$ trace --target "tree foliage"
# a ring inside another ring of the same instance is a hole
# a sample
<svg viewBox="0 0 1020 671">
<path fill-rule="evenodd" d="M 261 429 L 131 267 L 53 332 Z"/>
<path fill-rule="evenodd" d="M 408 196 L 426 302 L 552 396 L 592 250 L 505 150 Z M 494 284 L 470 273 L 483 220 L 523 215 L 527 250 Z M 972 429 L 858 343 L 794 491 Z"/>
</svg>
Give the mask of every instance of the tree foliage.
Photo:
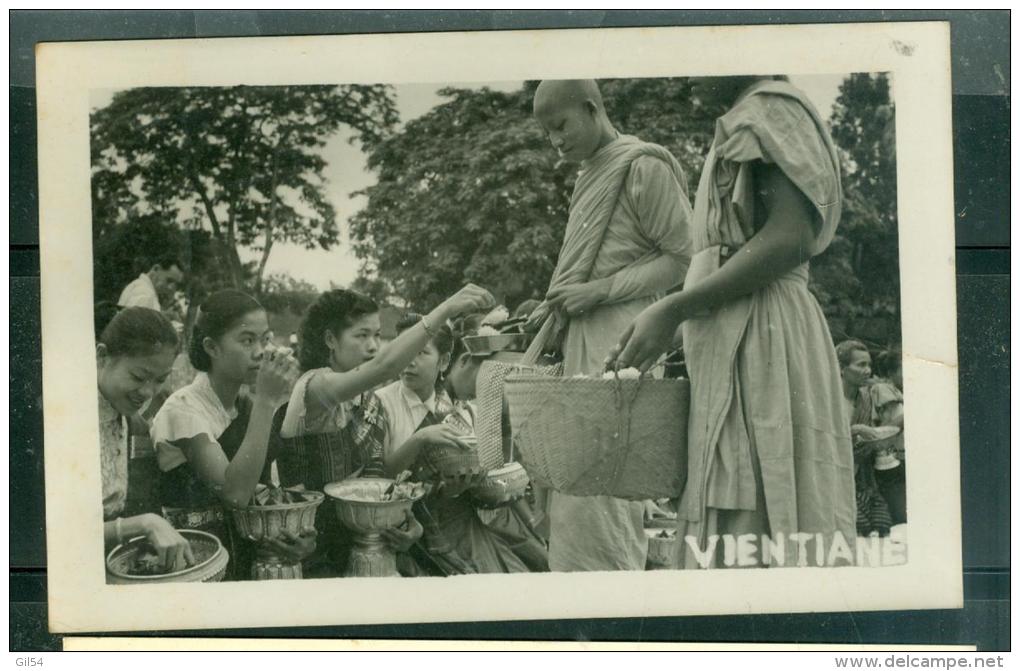
<svg viewBox="0 0 1020 671">
<path fill-rule="evenodd" d="M 390 88 L 383 85 L 330 86 L 137 88 L 116 93 L 109 105 L 95 112 L 91 118 L 93 223 L 99 238 L 105 230 L 141 216 L 171 224 L 208 230 L 216 244 L 216 252 L 234 286 L 243 287 L 248 279 L 237 249 L 244 246 L 261 252 L 251 276 L 257 294 L 273 244 L 284 241 L 310 247 L 331 248 L 339 239 L 335 210 L 325 190 L 323 145 L 347 126 L 354 140 L 369 148 L 382 139 L 398 120 Z"/>
<path fill-rule="evenodd" d="M 358 194 L 368 196 L 368 204 L 350 220 L 355 252 L 393 287 L 394 292 L 414 306 L 432 306 L 468 281 L 486 285 L 509 305 L 545 293 L 563 237 L 576 167 L 561 162 L 530 113 L 535 83 L 527 83 L 517 92 L 447 88 L 439 92 L 445 101 L 372 149 L 368 166 L 378 174 L 378 182 Z M 643 79 L 601 81 L 608 112 L 619 130 L 665 145 L 677 155 L 694 184 L 710 139 L 711 119 L 697 113 L 691 103 L 689 85 L 682 79 Z"/>
<path fill-rule="evenodd" d="M 165 307 L 172 317 L 189 326 L 193 322 L 195 308 L 209 292 L 234 285 L 216 250 L 216 243 L 209 232 L 201 229 L 183 229 L 162 219 L 157 213 L 139 214 L 133 213 L 123 224 L 93 230 L 93 272 L 95 301 L 116 303 L 124 287 L 141 273 L 146 271 L 164 254 L 175 254 L 184 273 L 184 284 L 181 288 L 183 302 Z M 241 267 L 245 277 L 251 277 L 251 264 Z"/>
<path fill-rule="evenodd" d="M 834 326 L 837 337 L 851 335 L 880 340 L 899 340 L 900 293 L 899 286 L 898 236 L 895 140 L 894 130 L 895 108 L 890 96 L 889 80 L 885 74 L 851 74 L 843 81 L 830 121 L 830 128 L 841 157 L 844 194 L 843 216 L 835 239 L 827 252 L 814 261 L 812 287 Z M 868 326 L 875 323 L 887 326 L 878 328 Z"/>
</svg>

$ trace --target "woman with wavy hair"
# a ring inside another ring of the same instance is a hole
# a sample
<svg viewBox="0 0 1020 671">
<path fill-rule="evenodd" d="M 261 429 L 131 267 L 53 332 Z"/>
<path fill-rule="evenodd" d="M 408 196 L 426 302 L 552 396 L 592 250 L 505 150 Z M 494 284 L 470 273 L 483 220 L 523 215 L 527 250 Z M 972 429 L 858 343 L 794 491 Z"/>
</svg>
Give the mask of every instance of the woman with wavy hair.
<svg viewBox="0 0 1020 671">
<path fill-rule="evenodd" d="M 308 310 L 300 328 L 299 357 L 303 373 L 297 381 L 285 410 L 278 414 L 278 433 L 285 446 L 281 449 L 280 472 L 283 483 L 300 484 L 310 489 L 322 490 L 326 484 L 356 475 L 384 475 L 383 457 L 387 426 L 384 409 L 372 390 L 399 375 L 446 321 L 467 312 L 486 309 L 495 302 L 487 290 L 469 284 L 395 339 L 384 349 L 380 348 L 380 321 L 378 304 L 359 293 L 347 290 L 333 290 L 323 293 Z M 306 569 L 306 576 L 329 576 L 344 572 L 350 549 L 350 536 L 340 525 L 331 508 L 322 507 L 315 524 L 321 532 L 320 551 Z M 387 532 L 388 541 L 396 550 L 406 550 L 421 534 L 421 526 L 410 514 L 404 528 Z"/>
</svg>

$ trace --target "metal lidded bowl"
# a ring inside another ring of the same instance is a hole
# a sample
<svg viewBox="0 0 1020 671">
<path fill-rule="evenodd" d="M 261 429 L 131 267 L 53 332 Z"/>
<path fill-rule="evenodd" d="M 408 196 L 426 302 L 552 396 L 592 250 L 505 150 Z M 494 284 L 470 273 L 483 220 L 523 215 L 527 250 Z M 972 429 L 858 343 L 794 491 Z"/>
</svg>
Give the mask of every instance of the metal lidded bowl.
<svg viewBox="0 0 1020 671">
<path fill-rule="evenodd" d="M 470 490 L 471 496 L 481 505 L 488 507 L 497 507 L 519 499 L 525 495 L 530 481 L 528 474 L 521 464 L 517 462 L 510 462 L 499 468 L 489 471 L 483 482 Z"/>
<path fill-rule="evenodd" d="M 531 333 L 500 333 L 502 334 L 465 336 L 463 342 L 468 352 L 473 355 L 486 355 L 498 352 L 525 352 L 535 335 Z"/>
<path fill-rule="evenodd" d="M 195 565 L 175 572 L 150 575 L 141 575 L 130 572 L 133 560 L 141 553 L 150 548 L 146 537 L 137 537 L 116 547 L 106 556 L 107 581 L 112 584 L 146 584 L 200 582 L 219 582 L 224 576 L 229 559 L 229 554 L 217 537 L 212 534 L 198 530 L 182 529 L 178 533 L 188 540 L 198 561 Z"/>
</svg>

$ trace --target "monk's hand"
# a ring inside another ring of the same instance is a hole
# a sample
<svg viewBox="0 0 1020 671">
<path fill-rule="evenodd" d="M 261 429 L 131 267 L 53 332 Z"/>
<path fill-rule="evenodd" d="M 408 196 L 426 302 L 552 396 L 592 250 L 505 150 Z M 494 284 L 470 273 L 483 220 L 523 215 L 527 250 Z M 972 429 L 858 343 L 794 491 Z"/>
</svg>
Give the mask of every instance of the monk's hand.
<svg viewBox="0 0 1020 671">
<path fill-rule="evenodd" d="M 566 285 L 552 289 L 548 292 L 546 299 L 550 306 L 557 309 L 562 309 L 567 315 L 572 316 L 582 315 L 605 301 L 608 297 L 609 283 L 603 280 L 596 280 L 591 282 Z"/>
<path fill-rule="evenodd" d="M 551 312 L 548 302 L 543 301 L 532 311 L 523 327 L 525 332 L 531 333 L 539 330 Z"/>
<path fill-rule="evenodd" d="M 659 301 L 642 311 L 622 335 L 617 345 L 612 348 L 605 361 L 605 369 L 610 370 L 620 370 L 631 367 L 639 369 L 643 373 L 649 370 L 671 346 L 677 329 L 681 320 L 675 308 L 665 301 Z"/>
</svg>

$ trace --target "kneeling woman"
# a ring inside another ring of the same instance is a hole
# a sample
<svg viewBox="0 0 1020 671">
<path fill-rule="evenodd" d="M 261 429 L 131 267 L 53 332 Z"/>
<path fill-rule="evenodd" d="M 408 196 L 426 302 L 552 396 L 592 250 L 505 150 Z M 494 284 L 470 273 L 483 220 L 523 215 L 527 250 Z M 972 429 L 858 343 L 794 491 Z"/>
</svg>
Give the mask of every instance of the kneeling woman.
<svg viewBox="0 0 1020 671">
<path fill-rule="evenodd" d="M 285 445 L 281 450 L 280 475 L 285 484 L 302 485 L 309 489 L 322 490 L 326 484 L 355 476 L 383 475 L 383 449 L 387 428 L 385 412 L 372 390 L 399 375 L 443 323 L 463 313 L 482 310 L 493 305 L 492 296 L 485 290 L 470 284 L 433 311 L 416 326 L 403 332 L 381 352 L 379 346 L 379 306 L 363 295 L 347 290 L 332 290 L 322 294 L 309 309 L 300 329 L 300 362 L 304 372 L 295 385 L 278 430 Z M 320 553 L 304 567 L 306 577 L 328 577 L 344 573 L 352 540 L 336 518 L 332 507 L 322 506 L 315 521 L 320 533 Z M 421 534 L 421 526 L 409 517 L 406 530 L 388 532 L 389 543 L 397 550 L 406 550 Z"/>
<path fill-rule="evenodd" d="M 412 466 L 420 477 L 433 482 L 435 489 L 417 508 L 425 528 L 424 540 L 411 551 L 419 572 L 446 575 L 465 573 L 505 573 L 544 570 L 544 547 L 535 535 L 523 533 L 524 529 L 507 529 L 500 514 L 496 514 L 497 529 L 485 524 L 468 491 L 471 480 L 456 483 L 444 482 L 430 464 L 429 447 L 437 446 L 464 450 L 473 449 L 475 408 L 470 401 L 475 398 L 477 377 L 482 359 L 470 355 L 463 346 L 463 325 L 457 338 L 449 328 L 442 326 L 402 374 L 400 379 L 377 392 L 386 409 L 389 430 L 384 459 L 388 474 L 393 475 Z M 422 318 L 413 314 L 397 327 L 411 328 Z M 525 560 L 538 557 L 531 567 Z"/>
<path fill-rule="evenodd" d="M 193 382 L 171 395 L 153 420 L 152 436 L 161 473 L 160 496 L 165 515 L 179 528 L 199 528 L 216 534 L 228 547 L 232 559 L 228 575 L 233 579 L 245 578 L 250 563 L 249 545 L 233 542 L 224 508 L 248 505 L 259 482 L 268 480 L 270 461 L 267 457 L 271 424 L 275 410 L 287 400 L 297 374 L 297 363 L 287 353 L 264 348 L 269 330 L 266 312 L 254 299 L 237 290 L 223 290 L 212 295 L 201 305 L 188 356 L 198 373 Z M 310 533 L 300 536 L 287 535 L 284 540 L 270 541 L 277 549 L 294 558 L 303 558 L 314 550 L 314 536 Z M 255 386 L 254 398 L 241 393 L 242 385 Z"/>
<path fill-rule="evenodd" d="M 102 331 L 97 343 L 98 397 L 105 548 L 109 549 L 136 536 L 145 536 L 159 556 L 164 569 L 168 572 L 182 570 L 194 561 L 188 542 L 164 518 L 152 513 L 123 517 L 128 488 L 129 427 L 141 411 L 169 376 L 179 344 L 172 324 L 158 312 L 147 308 L 133 307 L 125 309 L 112 318 Z"/>
</svg>

